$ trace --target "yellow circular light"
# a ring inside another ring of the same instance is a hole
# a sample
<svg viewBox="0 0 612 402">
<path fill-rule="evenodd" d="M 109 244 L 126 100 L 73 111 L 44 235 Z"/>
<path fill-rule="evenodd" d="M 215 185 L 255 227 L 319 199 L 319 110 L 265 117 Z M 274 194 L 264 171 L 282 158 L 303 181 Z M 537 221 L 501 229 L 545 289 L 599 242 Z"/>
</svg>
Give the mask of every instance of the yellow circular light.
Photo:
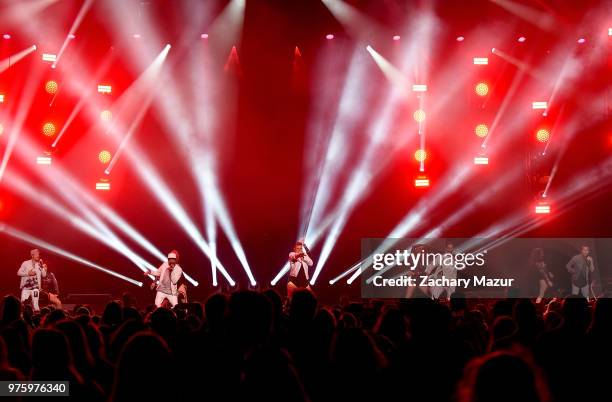
<svg viewBox="0 0 612 402">
<path fill-rule="evenodd" d="M 54 94 L 57 92 L 58 88 L 58 84 L 57 82 L 53 80 L 50 80 L 46 82 L 45 87 L 45 91 L 50 94 Z"/>
<path fill-rule="evenodd" d="M 48 122 L 44 124 L 42 128 L 42 132 L 45 136 L 52 137 L 56 132 L 56 128 L 54 124 L 50 122 Z"/>
<path fill-rule="evenodd" d="M 475 93 L 479 96 L 483 97 L 487 95 L 489 91 L 489 86 L 484 82 L 479 82 L 475 87 Z"/>
<path fill-rule="evenodd" d="M 487 136 L 488 134 L 488 126 L 485 124 L 478 124 L 475 128 L 474 132 L 478 137 L 483 138 Z"/>
<path fill-rule="evenodd" d="M 417 149 L 419 150 L 415 151 L 414 156 L 415 160 L 419 162 L 423 162 L 427 158 L 427 154 L 425 150 L 421 149 Z"/>
<path fill-rule="evenodd" d="M 536 138 L 538 142 L 544 143 L 548 142 L 550 138 L 550 132 L 546 129 L 539 129 L 536 133 Z"/>
<path fill-rule="evenodd" d="M 99 161 L 103 164 L 107 164 L 110 162 L 111 158 L 111 154 L 109 151 L 105 150 L 104 150 L 100 152 L 98 156 Z"/>
<path fill-rule="evenodd" d="M 426 117 L 426 116 L 425 112 L 421 109 L 417 109 L 413 114 L 413 117 L 415 121 L 420 123 L 424 121 Z"/>
</svg>

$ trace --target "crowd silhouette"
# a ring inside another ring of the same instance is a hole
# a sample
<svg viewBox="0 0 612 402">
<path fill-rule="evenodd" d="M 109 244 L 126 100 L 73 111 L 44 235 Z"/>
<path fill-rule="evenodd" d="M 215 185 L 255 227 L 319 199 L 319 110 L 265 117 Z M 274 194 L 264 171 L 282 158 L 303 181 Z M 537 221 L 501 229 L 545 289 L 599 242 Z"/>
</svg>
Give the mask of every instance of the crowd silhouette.
<svg viewBox="0 0 612 402">
<path fill-rule="evenodd" d="M 536 304 L 527 299 L 471 300 L 458 293 L 447 302 L 419 299 L 392 301 L 373 300 L 322 306 L 311 292 L 300 289 L 287 304 L 274 289 L 262 292 L 248 291 L 211 295 L 204 304 L 194 303 L 185 306 L 138 309 L 133 298 L 125 294 L 121 301 L 109 302 L 100 316 L 85 305 L 68 312 L 47 307 L 35 314 L 28 305 L 24 306 L 13 296 L 4 296 L 0 310 L 0 380 L 70 380 L 70 399 L 92 402 L 175 401 L 364 401 L 551 402 L 608 400 L 606 383 L 609 373 L 606 367 L 612 356 L 612 299 L 604 298 L 591 302 L 577 295 Z M 38 397 L 12 397 L 24 401 Z"/>
</svg>

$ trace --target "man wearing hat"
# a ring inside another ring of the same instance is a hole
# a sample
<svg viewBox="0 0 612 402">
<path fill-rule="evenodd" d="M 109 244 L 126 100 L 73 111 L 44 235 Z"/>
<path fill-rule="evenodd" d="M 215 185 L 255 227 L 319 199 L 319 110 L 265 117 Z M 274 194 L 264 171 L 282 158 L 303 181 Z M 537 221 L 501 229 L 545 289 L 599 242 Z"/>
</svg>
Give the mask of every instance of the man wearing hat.
<svg viewBox="0 0 612 402">
<path fill-rule="evenodd" d="M 24 261 L 16 274 L 21 277 L 20 285 L 21 293 L 21 301 L 22 303 L 31 298 L 34 311 L 39 311 L 39 297 L 42 284 L 42 278 L 46 277 L 47 273 L 47 266 L 40 257 L 40 251 L 34 248 L 31 252 L 31 259 Z"/>
<path fill-rule="evenodd" d="M 182 270 L 178 262 L 178 253 L 174 250 L 168 254 L 168 260 L 161 265 L 156 271 L 151 271 L 150 274 L 158 278 L 158 282 L 156 289 L 155 306 L 160 307 L 165 299 L 167 299 L 173 307 L 178 303 L 178 287 L 177 285 L 182 275 Z"/>
</svg>

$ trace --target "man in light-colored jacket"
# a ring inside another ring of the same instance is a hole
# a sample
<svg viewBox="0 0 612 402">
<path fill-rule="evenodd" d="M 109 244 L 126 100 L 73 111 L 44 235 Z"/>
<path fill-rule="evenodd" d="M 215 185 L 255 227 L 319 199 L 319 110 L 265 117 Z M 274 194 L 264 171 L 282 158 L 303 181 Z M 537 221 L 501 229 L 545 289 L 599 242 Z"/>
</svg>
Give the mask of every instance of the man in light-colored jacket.
<svg viewBox="0 0 612 402">
<path fill-rule="evenodd" d="M 173 307 L 178 303 L 178 282 L 182 275 L 182 268 L 178 265 L 177 260 L 178 256 L 176 252 L 172 252 L 168 254 L 168 260 L 161 265 L 157 270 L 149 272 L 150 274 L 160 279 L 159 280 L 156 289 L 155 306 L 160 307 L 165 299 L 167 299 Z"/>
<path fill-rule="evenodd" d="M 31 298 L 34 311 L 39 311 L 39 297 L 42 284 L 42 278 L 46 277 L 47 271 L 47 266 L 40 257 L 40 252 L 37 248 L 31 251 L 31 259 L 23 262 L 18 270 L 17 275 L 21 277 L 20 283 L 21 295 L 21 301 L 22 303 Z"/>
</svg>

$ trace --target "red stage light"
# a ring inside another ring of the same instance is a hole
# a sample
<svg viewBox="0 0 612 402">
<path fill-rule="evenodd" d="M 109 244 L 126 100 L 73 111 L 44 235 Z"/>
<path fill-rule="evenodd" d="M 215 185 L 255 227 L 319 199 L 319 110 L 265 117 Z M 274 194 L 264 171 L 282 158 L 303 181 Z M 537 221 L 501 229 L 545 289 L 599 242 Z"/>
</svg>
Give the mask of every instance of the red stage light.
<svg viewBox="0 0 612 402">
<path fill-rule="evenodd" d="M 199 36 L 203 39 L 208 39 L 209 35 L 205 33 L 204 33 Z"/>
<path fill-rule="evenodd" d="M 401 39 L 400 35 L 396 35 L 391 38 L 395 41 L 399 41 Z"/>
<path fill-rule="evenodd" d="M 584 44 L 586 41 L 586 39 L 584 38 L 579 38 L 577 41 L 578 44 Z"/>
<path fill-rule="evenodd" d="M 326 36 L 326 40 L 327 39 L 329 40 L 334 39 L 334 35 L 332 34 L 327 34 Z"/>
<path fill-rule="evenodd" d="M 105 178 L 101 178 L 97 183 L 96 181 L 95 189 L 99 191 L 109 191 L 110 189 L 110 184 L 111 186 L 109 179 Z"/>
<path fill-rule="evenodd" d="M 98 156 L 99 161 L 103 164 L 108 164 L 111 160 L 111 154 L 109 151 L 105 150 L 104 150 L 100 152 Z"/>
<path fill-rule="evenodd" d="M 49 122 L 46 123 L 45 122 L 42 128 L 42 133 L 46 136 L 51 137 L 56 134 L 56 127 L 53 123 Z"/>
<path fill-rule="evenodd" d="M 521 43 L 525 42 L 526 40 L 527 39 L 523 36 L 520 37 L 516 40 Z"/>
<path fill-rule="evenodd" d="M 426 151 L 422 149 L 418 149 L 414 154 L 414 157 L 416 161 L 421 162 L 425 161 L 427 157 L 427 153 Z"/>
<path fill-rule="evenodd" d="M 463 36 L 459 36 L 455 39 L 459 42 L 465 41 L 464 40 L 465 38 Z"/>
<path fill-rule="evenodd" d="M 416 122 L 420 123 L 424 121 L 426 117 L 426 113 L 421 109 L 417 109 L 413 114 L 413 117 Z"/>
<path fill-rule="evenodd" d="M 0 123 L 0 136 L 2 135 L 4 130 L 4 126 Z"/>
<path fill-rule="evenodd" d="M 53 80 L 50 80 L 46 82 L 45 87 L 45 91 L 50 94 L 54 94 L 57 92 L 58 88 L 58 84 L 57 82 Z"/>
<path fill-rule="evenodd" d="M 0 94 L 0 103 L 4 103 L 5 96 L 4 94 Z"/>
<path fill-rule="evenodd" d="M 5 33 L 4 35 L 3 33 L 3 38 L 6 40 L 11 39 L 11 35 L 7 33 Z"/>
<path fill-rule="evenodd" d="M 108 122 L 109 121 L 112 119 L 112 112 L 109 110 L 103 110 L 100 114 L 100 118 L 104 121 Z"/>
<path fill-rule="evenodd" d="M 536 133 L 536 138 L 538 142 L 544 143 L 548 142 L 550 138 L 550 132 L 546 129 L 539 129 Z"/>
<path fill-rule="evenodd" d="M 112 85 L 100 84 L 98 86 L 98 93 L 105 94 L 110 94 L 112 91 Z"/>
<path fill-rule="evenodd" d="M 429 187 L 430 185 L 430 181 L 427 176 L 424 175 L 420 175 L 419 177 L 418 175 L 414 182 L 414 186 L 418 188 Z"/>
<path fill-rule="evenodd" d="M 487 83 L 483 82 L 479 82 L 475 87 L 475 93 L 479 96 L 483 97 L 487 95 L 489 91 L 489 87 Z"/>
<path fill-rule="evenodd" d="M 477 165 L 488 165 L 489 163 L 489 159 L 488 157 L 484 155 L 481 155 L 474 158 L 474 164 Z"/>
<path fill-rule="evenodd" d="M 483 138 L 487 136 L 488 134 L 488 126 L 485 124 L 479 124 L 475 127 L 474 131 L 477 136 L 481 138 Z"/>
<path fill-rule="evenodd" d="M 551 212 L 551 208 L 549 203 L 542 201 L 537 203 L 535 207 L 535 213 L 538 214 L 550 214 Z"/>
<path fill-rule="evenodd" d="M 56 54 L 44 53 L 42 55 L 42 60 L 48 62 L 56 62 L 57 60 L 57 56 Z"/>
</svg>

